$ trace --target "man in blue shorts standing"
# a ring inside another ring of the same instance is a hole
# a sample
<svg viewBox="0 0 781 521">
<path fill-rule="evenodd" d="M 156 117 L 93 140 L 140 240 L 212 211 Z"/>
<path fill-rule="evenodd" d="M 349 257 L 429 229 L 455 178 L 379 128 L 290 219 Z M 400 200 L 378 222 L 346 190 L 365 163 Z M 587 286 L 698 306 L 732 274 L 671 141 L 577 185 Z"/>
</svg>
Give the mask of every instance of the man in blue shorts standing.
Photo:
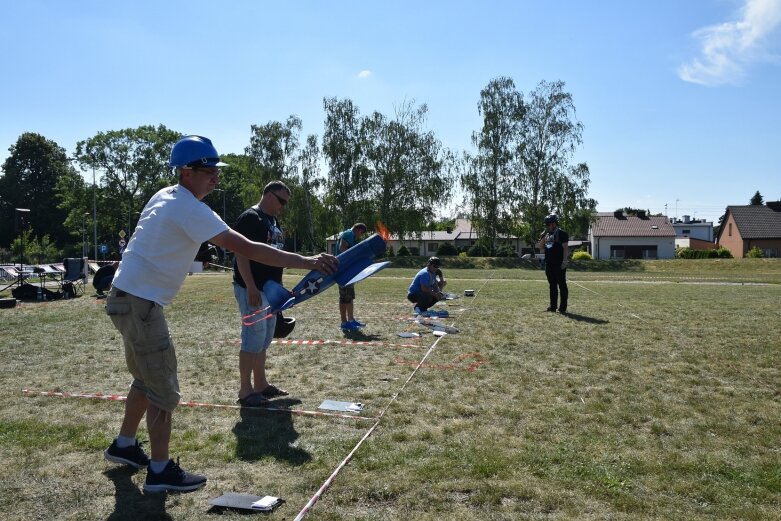
<svg viewBox="0 0 781 521">
<path fill-rule="evenodd" d="M 240 254 L 236 254 L 234 264 L 234 294 L 242 317 L 251 317 L 242 320 L 241 341 L 241 349 L 239 355 L 240 386 L 238 396 L 238 403 L 244 406 L 253 407 L 260 405 L 269 399 L 289 395 L 287 391 L 271 384 L 267 380 L 265 368 L 267 350 L 273 339 L 277 316 L 263 319 L 262 310 L 269 305 L 261 290 L 266 281 L 282 282 L 282 268 L 253 261 Z M 276 219 L 288 205 L 290 197 L 290 189 L 281 181 L 272 181 L 265 186 L 260 202 L 241 214 L 233 227 L 236 232 L 253 241 L 267 244 L 280 250 L 284 247 L 284 237 Z M 252 380 L 254 374 L 254 386 Z"/>
</svg>

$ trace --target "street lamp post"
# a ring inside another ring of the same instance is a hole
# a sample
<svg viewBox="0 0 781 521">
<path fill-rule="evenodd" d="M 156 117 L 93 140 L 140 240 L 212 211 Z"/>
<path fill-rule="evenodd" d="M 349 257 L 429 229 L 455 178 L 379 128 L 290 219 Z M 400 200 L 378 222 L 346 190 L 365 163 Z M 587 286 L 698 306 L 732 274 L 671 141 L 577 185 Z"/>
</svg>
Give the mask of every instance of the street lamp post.
<svg viewBox="0 0 781 521">
<path fill-rule="evenodd" d="M 85 212 L 82 216 L 82 255 L 80 256 L 84 257 L 87 256 L 87 251 L 88 249 L 85 236 L 85 219 L 88 215 L 89 217 L 89 212 Z"/>
<path fill-rule="evenodd" d="M 93 156 L 92 168 L 93 178 L 93 228 L 94 250 L 94 257 L 97 261 L 98 257 L 97 234 L 96 202 L 96 180 L 94 158 Z"/>
</svg>

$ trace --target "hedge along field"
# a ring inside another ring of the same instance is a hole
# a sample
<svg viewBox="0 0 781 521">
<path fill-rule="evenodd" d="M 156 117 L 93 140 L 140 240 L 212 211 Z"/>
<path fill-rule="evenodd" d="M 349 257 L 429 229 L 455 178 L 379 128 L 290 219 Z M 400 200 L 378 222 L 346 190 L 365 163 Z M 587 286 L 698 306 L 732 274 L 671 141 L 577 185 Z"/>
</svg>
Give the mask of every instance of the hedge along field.
<svg viewBox="0 0 781 521">
<path fill-rule="evenodd" d="M 270 381 L 291 391 L 290 398 L 274 400 L 274 407 L 314 412 L 324 399 L 364 402 L 360 419 L 225 408 L 181 407 L 175 412 L 171 452 L 186 469 L 207 474 L 209 482 L 202 490 L 182 495 L 143 495 L 144 474 L 104 462 L 102 452 L 117 432 L 123 404 L 116 401 L 24 395 L 21 390 L 126 394 L 128 381 L 120 340 L 103 312 L 103 302 L 91 298 L 28 304 L 0 313 L 0 515 L 5 519 L 203 519 L 210 499 L 227 492 L 282 496 L 287 502 L 268 517 L 292 520 L 385 411 L 383 418 L 305 518 L 311 519 L 768 519 L 776 517 L 781 496 L 779 335 L 780 263 L 759 259 L 757 263 L 703 261 L 643 263 L 616 271 L 575 267 L 570 273 L 570 317 L 547 313 L 547 284 L 541 271 L 532 269 L 447 269 L 448 291 L 476 290 L 477 296 L 443 303 L 459 333 L 437 340 L 428 329 L 409 322 L 411 306 L 403 296 L 416 267 L 387 269 L 357 286 L 356 316 L 368 323 L 363 335 L 347 338 L 340 332 L 336 289 L 292 309 L 298 325 L 288 340 L 323 340 L 331 343 L 272 345 L 267 365 Z M 184 399 L 231 406 L 237 397 L 239 320 L 228 274 L 191 276 L 167 313 L 179 359 L 179 376 Z M 419 340 L 398 337 L 403 331 L 421 332 Z M 287 274 L 284 282 L 291 287 L 302 275 Z"/>
</svg>

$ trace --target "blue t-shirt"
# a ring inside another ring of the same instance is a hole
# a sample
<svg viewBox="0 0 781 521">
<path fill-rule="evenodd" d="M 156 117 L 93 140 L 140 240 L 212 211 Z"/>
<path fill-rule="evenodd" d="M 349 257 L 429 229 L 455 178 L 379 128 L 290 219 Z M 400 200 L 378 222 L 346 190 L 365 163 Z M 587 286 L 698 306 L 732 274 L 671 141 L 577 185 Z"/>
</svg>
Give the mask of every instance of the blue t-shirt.
<svg viewBox="0 0 781 521">
<path fill-rule="evenodd" d="M 339 244 L 343 240 L 347 243 L 349 249 L 356 244 L 356 239 L 354 233 L 351 229 L 343 231 L 340 235 L 340 239 Z M 337 246 L 337 254 L 341 251 L 338 243 Z"/>
<path fill-rule="evenodd" d="M 425 286 L 429 288 L 433 287 L 435 280 L 435 276 L 429 272 L 428 268 L 424 266 L 416 275 L 409 287 L 408 294 L 422 293 L 422 286 Z"/>
</svg>

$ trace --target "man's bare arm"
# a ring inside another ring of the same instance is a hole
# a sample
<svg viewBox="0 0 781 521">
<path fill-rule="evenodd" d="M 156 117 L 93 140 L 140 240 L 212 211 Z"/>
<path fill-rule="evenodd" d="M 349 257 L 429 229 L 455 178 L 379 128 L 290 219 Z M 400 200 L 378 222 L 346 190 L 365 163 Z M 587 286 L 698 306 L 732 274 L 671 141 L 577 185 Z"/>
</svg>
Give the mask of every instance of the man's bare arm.
<svg viewBox="0 0 781 521">
<path fill-rule="evenodd" d="M 285 267 L 307 269 L 315 269 L 327 274 L 332 274 L 336 269 L 338 262 L 334 256 L 322 253 L 314 256 L 308 257 L 274 248 L 266 244 L 250 241 L 234 230 L 227 230 L 209 239 L 210 242 L 223 248 L 228 249 L 251 260 L 274 267 Z"/>
</svg>

